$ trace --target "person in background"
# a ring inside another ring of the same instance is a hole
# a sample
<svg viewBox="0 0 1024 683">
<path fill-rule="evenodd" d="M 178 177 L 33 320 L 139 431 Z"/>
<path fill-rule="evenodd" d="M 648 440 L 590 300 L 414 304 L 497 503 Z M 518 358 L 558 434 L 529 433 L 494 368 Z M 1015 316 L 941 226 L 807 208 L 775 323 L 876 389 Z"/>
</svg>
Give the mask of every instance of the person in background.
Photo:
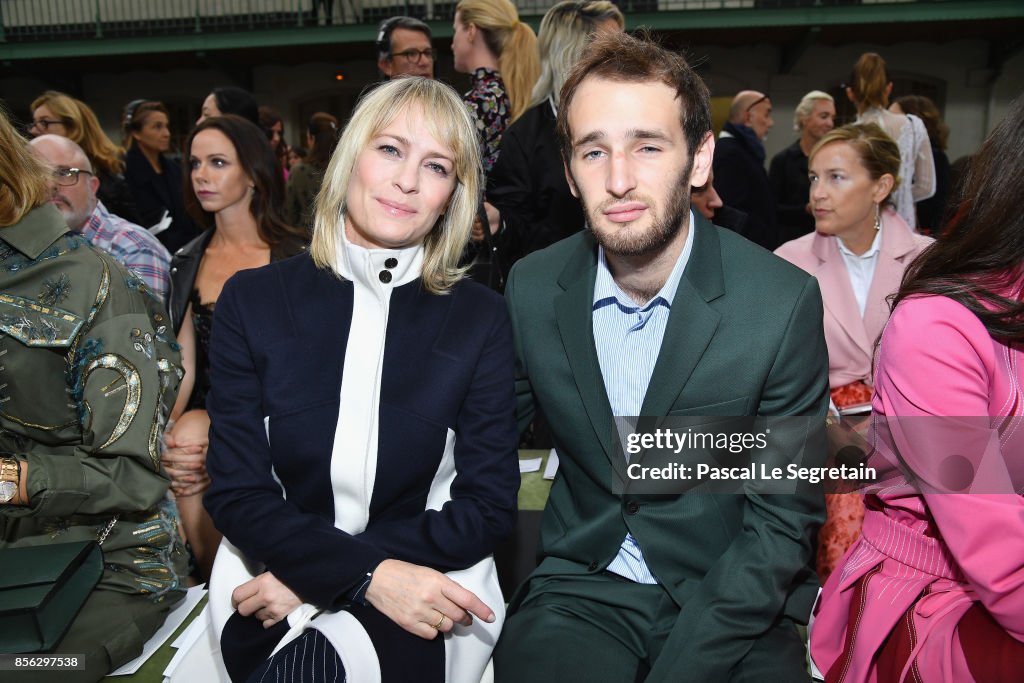
<svg viewBox="0 0 1024 683">
<path fill-rule="evenodd" d="M 824 327 L 829 360 L 829 383 L 835 409 L 868 411 L 873 383 L 873 363 L 875 344 L 889 317 L 888 299 L 897 289 L 907 267 L 929 244 L 932 239 L 916 234 L 891 206 L 900 178 L 900 155 L 898 145 L 876 124 L 856 124 L 836 129 L 824 135 L 812 150 L 809 161 L 810 198 L 816 221 L 816 231 L 780 246 L 776 254 L 818 278 L 824 307 Z M 828 518 L 819 535 L 817 569 L 823 583 L 859 534 L 864 505 L 859 494 L 834 493 L 826 495 Z"/>
<path fill-rule="evenodd" d="M 808 158 L 811 150 L 821 137 L 833 129 L 835 114 L 834 97 L 822 91 L 814 90 L 804 95 L 794 111 L 794 130 L 801 134 L 793 144 L 776 154 L 771 161 L 769 171 L 769 180 L 776 203 L 776 220 L 779 240 L 783 243 L 814 231 L 815 223 L 809 199 Z"/>
<path fill-rule="evenodd" d="M 209 601 L 226 666 L 234 681 L 362 681 L 435 683 L 481 681 L 505 611 L 492 553 L 515 526 L 518 479 L 514 409 L 512 333 L 502 297 L 466 279 L 457 262 L 469 234 L 482 182 L 475 129 L 461 99 L 448 85 L 412 75 L 381 84 L 361 99 L 330 163 L 317 207 L 312 253 L 239 273 L 224 285 L 211 344 L 210 447 L 208 462 L 212 483 L 204 502 L 226 541 L 218 560 Z M 241 557 L 263 568 L 253 577 Z"/>
<path fill-rule="evenodd" d="M 714 186 L 713 172 L 710 172 L 706 183 L 699 187 L 691 188 L 691 206 L 707 219 L 715 225 L 726 228 L 746 237 L 746 214 L 740 211 L 724 205 Z"/>
<path fill-rule="evenodd" d="M 721 132 L 716 146 L 713 171 L 717 180 L 716 188 L 724 203 L 747 214 L 747 238 L 768 249 L 774 249 L 779 243 L 776 224 L 775 201 L 764 166 L 765 152 L 763 142 L 773 124 L 771 100 L 768 95 L 757 91 L 746 90 L 738 93 L 732 101 L 728 120 Z"/>
<path fill-rule="evenodd" d="M 302 146 L 289 146 L 287 156 L 287 165 L 289 172 L 308 155 L 308 150 Z"/>
<path fill-rule="evenodd" d="M 339 132 L 338 120 L 332 115 L 318 111 L 311 116 L 306 133 L 306 141 L 309 151 L 299 164 L 292 166 L 287 186 L 284 210 L 285 219 L 289 225 L 311 230 L 312 226 L 314 200 L 320 189 L 325 170 L 337 143 Z"/>
<path fill-rule="evenodd" d="M 257 101 L 253 95 L 247 90 L 233 86 L 221 86 L 213 89 L 203 101 L 200 115 L 196 122 L 196 126 L 209 117 L 233 114 L 240 116 L 259 126 L 260 121 Z"/>
<path fill-rule="evenodd" d="M 488 177 L 487 197 L 500 216 L 494 227 L 502 226 L 497 242 L 501 266 L 506 274 L 517 259 L 586 228 L 582 207 L 569 188 L 557 141 L 556 120 L 560 88 L 585 47 L 595 34 L 623 30 L 625 23 L 622 13 L 614 4 L 605 0 L 568 0 L 554 5 L 541 20 L 538 37 L 541 59 L 540 77 L 534 87 L 530 108 L 506 130 L 502 140 L 502 152 Z"/>
<path fill-rule="evenodd" d="M 144 282 L 147 289 L 159 299 L 161 303 L 166 303 L 170 282 L 170 254 L 157 238 L 146 230 L 110 212 L 98 197 L 102 182 L 93 171 L 90 161 L 81 147 L 68 138 L 47 134 L 35 138 L 28 144 L 50 170 L 51 201 L 61 212 L 68 226 L 72 231 L 82 234 L 93 246 L 109 253 Z"/>
<path fill-rule="evenodd" d="M 889 111 L 896 114 L 911 114 L 921 119 L 927 132 L 935 168 L 935 193 L 932 197 L 918 201 L 916 205 L 918 224 L 923 232 L 937 237 L 943 226 L 943 220 L 951 194 L 952 176 L 951 166 L 946 151 L 950 129 L 944 122 L 936 105 L 927 97 L 915 95 L 908 95 L 896 99 L 889 107 Z"/>
<path fill-rule="evenodd" d="M 421 20 L 406 16 L 394 16 L 381 22 L 376 42 L 378 68 L 385 78 L 389 79 L 405 75 L 412 75 L 433 78 L 433 71 L 435 54 L 431 43 L 432 37 L 430 27 Z"/>
<path fill-rule="evenodd" d="M 971 162 L 966 187 L 956 202 L 948 227 L 908 270 L 893 301 L 893 312 L 879 343 L 872 428 L 886 457 L 903 464 L 901 477 L 869 497 L 862 536 L 824 586 L 810 639 L 810 653 L 828 682 L 906 681 L 976 683 L 1019 680 L 1024 662 L 1024 499 L 1021 495 L 1024 422 L 1024 215 L 1019 209 L 1024 190 L 1024 98 L 1018 97 Z"/>
<path fill-rule="evenodd" d="M 185 210 L 182 189 L 182 175 L 180 165 L 166 154 L 170 148 L 171 136 L 168 111 L 160 101 L 136 100 L 127 105 L 124 118 L 124 145 L 127 150 L 125 157 L 125 176 L 136 202 L 142 225 L 151 230 L 172 254 L 198 234 L 198 230 Z M 170 225 L 158 232 L 152 228 L 170 218 Z"/>
<path fill-rule="evenodd" d="M 33 120 L 28 132 L 34 137 L 45 134 L 53 134 L 71 139 L 84 150 L 100 183 L 98 197 L 111 212 L 132 223 L 137 223 L 141 221 L 129 186 L 123 175 L 125 167 L 124 149 L 118 146 L 106 135 L 94 113 L 85 103 L 60 92 L 48 91 L 33 101 L 31 105 Z"/>
<path fill-rule="evenodd" d="M 166 499 L 168 481 L 159 461 L 158 440 L 181 378 L 178 352 L 161 304 L 138 288 L 138 280 L 108 254 L 90 246 L 84 237 L 71 231 L 51 201 L 50 175 L 0 109 L 0 290 L 4 294 L 0 323 L 0 550 L 96 540 L 101 548 L 104 568 L 100 580 L 49 655 L 77 655 L 81 669 L 3 671 L 4 683 L 94 683 L 142 653 L 143 645 L 163 624 L 168 613 L 184 597 L 186 564 L 172 503 Z M 4 579 L 15 568 L 4 567 Z"/>
<path fill-rule="evenodd" d="M 289 167 L 287 163 L 288 147 L 284 139 L 284 124 L 281 115 L 271 107 L 265 106 L 259 106 L 259 124 L 267 136 L 274 154 L 282 170 L 284 181 L 287 182 L 289 171 Z"/>
<path fill-rule="evenodd" d="M 854 66 L 846 92 L 848 99 L 856 106 L 858 114 L 857 123 L 869 122 L 876 123 L 898 144 L 901 156 L 900 176 L 902 180 L 893 198 L 894 208 L 912 229 L 917 227 L 915 204 L 934 195 L 936 187 L 935 166 L 926 129 L 921 119 L 912 114 L 897 114 L 886 110 L 893 85 L 887 76 L 886 63 L 879 54 L 870 52 L 862 54 Z"/>
<path fill-rule="evenodd" d="M 186 146 L 190 171 L 185 184 L 185 203 L 192 216 L 207 229 L 175 254 L 172 264 L 172 293 L 168 308 L 181 348 L 186 373 L 165 439 L 167 448 L 163 458 L 180 511 L 183 527 L 197 564 L 199 577 L 207 578 L 220 538 L 202 507 L 202 494 L 210 484 L 204 465 L 210 420 L 205 407 L 209 387 L 209 341 L 219 295 L 226 280 L 242 269 L 253 268 L 300 253 L 306 246 L 305 232 L 285 223 L 281 215 L 283 188 L 272 153 L 263 133 L 256 125 L 234 115 L 209 118 L 194 129 Z"/>
<path fill-rule="evenodd" d="M 481 153 L 485 174 L 490 172 L 498 158 L 502 136 L 508 124 L 522 115 L 530 103 L 531 93 L 540 71 L 536 36 L 531 28 L 520 20 L 515 6 L 508 0 L 460 0 L 456 5 L 452 44 L 455 71 L 472 75 L 472 87 L 463 97 L 475 120 L 481 146 Z"/>
</svg>

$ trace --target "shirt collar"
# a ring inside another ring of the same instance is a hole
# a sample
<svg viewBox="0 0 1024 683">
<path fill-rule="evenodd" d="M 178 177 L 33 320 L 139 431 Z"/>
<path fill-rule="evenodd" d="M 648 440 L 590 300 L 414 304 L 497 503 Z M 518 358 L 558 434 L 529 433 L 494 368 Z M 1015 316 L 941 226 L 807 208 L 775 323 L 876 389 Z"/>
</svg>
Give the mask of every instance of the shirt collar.
<svg viewBox="0 0 1024 683">
<path fill-rule="evenodd" d="M 96 206 L 84 224 L 79 232 L 85 237 L 91 241 L 93 237 L 103 225 L 109 222 L 109 213 L 101 201 L 97 200 Z"/>
<path fill-rule="evenodd" d="M 593 305 L 594 309 L 616 302 L 623 308 L 630 311 L 641 310 L 646 311 L 657 305 L 663 305 L 670 309 L 684 271 L 692 251 L 696 226 L 695 218 L 691 209 L 689 217 L 689 228 L 684 246 L 667 280 L 658 293 L 648 302 L 641 307 L 622 290 L 615 281 L 608 266 L 604 249 L 599 246 L 598 257 L 598 269 L 595 282 Z"/>
<path fill-rule="evenodd" d="M 41 253 L 61 236 L 69 231 L 65 221 L 59 211 L 49 202 L 32 210 L 16 224 L 0 228 L 0 238 L 29 258 L 35 260 Z"/>
<path fill-rule="evenodd" d="M 381 292 L 406 284 L 420 277 L 422 273 L 424 249 L 422 243 L 400 249 L 370 249 L 351 243 L 347 237 L 343 217 L 338 228 L 341 238 L 338 243 L 337 256 L 340 275 L 356 283 L 369 287 L 372 291 Z M 382 272 L 390 273 L 382 280 Z"/>
<path fill-rule="evenodd" d="M 868 259 L 877 255 L 880 249 L 880 245 L 882 230 L 881 228 L 877 230 L 871 245 L 865 253 L 860 255 L 855 254 L 846 247 L 841 239 L 837 237 L 836 242 L 841 253 L 846 256 L 852 258 Z"/>
</svg>

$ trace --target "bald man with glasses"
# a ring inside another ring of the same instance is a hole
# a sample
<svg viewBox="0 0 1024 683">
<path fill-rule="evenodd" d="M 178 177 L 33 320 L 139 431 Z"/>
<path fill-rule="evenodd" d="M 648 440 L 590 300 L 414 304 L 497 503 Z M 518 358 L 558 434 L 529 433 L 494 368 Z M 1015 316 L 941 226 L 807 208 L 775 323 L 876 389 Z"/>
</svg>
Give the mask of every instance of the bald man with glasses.
<svg viewBox="0 0 1024 683">
<path fill-rule="evenodd" d="M 124 266 L 134 272 L 161 302 L 165 301 L 169 286 L 170 254 L 157 238 L 145 229 L 109 212 L 97 197 L 100 181 L 95 175 L 90 161 L 80 146 L 70 139 L 48 133 L 35 138 L 29 143 L 34 152 L 51 170 L 51 201 L 60 212 L 71 230 L 81 234 L 95 247 L 109 253 Z"/>
</svg>

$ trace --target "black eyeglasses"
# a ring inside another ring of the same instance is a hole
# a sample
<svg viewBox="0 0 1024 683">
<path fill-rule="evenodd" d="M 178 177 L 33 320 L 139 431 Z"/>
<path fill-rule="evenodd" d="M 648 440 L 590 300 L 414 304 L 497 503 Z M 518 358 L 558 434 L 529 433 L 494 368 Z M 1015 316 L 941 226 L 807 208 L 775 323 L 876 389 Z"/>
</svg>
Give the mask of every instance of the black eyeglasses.
<svg viewBox="0 0 1024 683">
<path fill-rule="evenodd" d="M 25 130 L 30 133 L 34 130 L 37 129 L 43 133 L 47 132 L 49 127 L 55 125 L 66 125 L 63 120 L 53 120 L 42 118 L 27 124 Z"/>
<path fill-rule="evenodd" d="M 411 49 L 391 55 L 394 58 L 402 58 L 408 63 L 419 63 L 423 58 L 432 63 L 434 57 L 434 51 L 431 49 L 416 50 L 418 49 Z"/>
<path fill-rule="evenodd" d="M 85 173 L 85 174 L 94 175 L 92 172 L 87 170 L 72 167 L 70 168 L 58 168 L 53 170 L 52 174 L 57 185 L 62 186 L 73 186 L 77 184 L 80 174 Z"/>
</svg>

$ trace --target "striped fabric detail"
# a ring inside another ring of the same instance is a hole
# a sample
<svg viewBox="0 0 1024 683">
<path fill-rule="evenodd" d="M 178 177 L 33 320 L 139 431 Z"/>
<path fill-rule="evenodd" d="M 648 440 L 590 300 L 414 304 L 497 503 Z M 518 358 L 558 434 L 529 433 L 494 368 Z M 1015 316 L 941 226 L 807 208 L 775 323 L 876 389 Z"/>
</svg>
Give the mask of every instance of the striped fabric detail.
<svg viewBox="0 0 1024 683">
<path fill-rule="evenodd" d="M 144 228 L 110 213 L 102 203 L 97 200 L 97 205 L 80 232 L 93 246 L 110 254 L 120 263 L 131 270 L 145 282 L 148 289 L 163 302 L 166 298 L 170 283 L 169 271 L 171 258 L 170 254 L 160 241 Z"/>
<path fill-rule="evenodd" d="M 671 305 L 692 249 L 694 239 L 695 221 L 691 210 L 689 217 L 689 231 L 682 251 L 669 277 L 657 295 L 642 306 L 633 301 L 616 283 L 609 268 L 603 247 L 599 249 L 599 263 L 595 284 L 592 319 L 595 344 L 605 388 L 613 414 L 617 417 L 639 416 L 659 353 L 671 310 Z M 631 534 L 627 534 L 617 555 L 606 569 L 638 583 L 653 584 L 659 583 L 646 564 L 639 543 Z"/>
</svg>

